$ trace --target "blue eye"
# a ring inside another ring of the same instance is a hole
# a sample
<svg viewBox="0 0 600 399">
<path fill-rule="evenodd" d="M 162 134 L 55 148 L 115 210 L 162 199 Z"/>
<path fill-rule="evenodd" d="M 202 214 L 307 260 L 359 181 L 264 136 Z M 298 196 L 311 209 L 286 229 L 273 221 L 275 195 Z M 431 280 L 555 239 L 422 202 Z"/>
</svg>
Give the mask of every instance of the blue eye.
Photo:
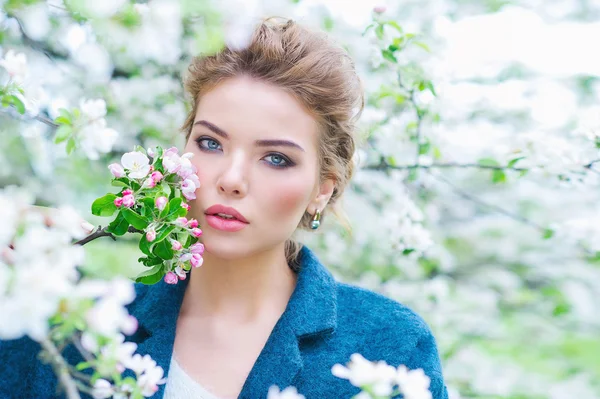
<svg viewBox="0 0 600 399">
<path fill-rule="evenodd" d="M 273 166 L 279 168 L 284 168 L 289 167 L 294 165 L 287 158 L 280 154 L 274 153 L 269 155 L 264 158 L 272 158 L 272 162 L 268 162 Z"/>
<path fill-rule="evenodd" d="M 197 142 L 200 149 L 205 150 L 214 151 L 218 150 L 220 146 L 218 142 L 212 139 L 208 138 L 200 138 L 195 141 Z M 203 142 L 208 142 L 208 146 L 202 145 Z"/>
</svg>

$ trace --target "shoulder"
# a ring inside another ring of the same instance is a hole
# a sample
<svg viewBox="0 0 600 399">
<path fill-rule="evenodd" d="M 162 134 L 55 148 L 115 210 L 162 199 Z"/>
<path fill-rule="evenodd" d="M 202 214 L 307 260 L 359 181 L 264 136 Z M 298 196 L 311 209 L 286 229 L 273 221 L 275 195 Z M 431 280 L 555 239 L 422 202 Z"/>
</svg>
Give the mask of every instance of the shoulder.
<svg viewBox="0 0 600 399">
<path fill-rule="evenodd" d="M 442 370 L 436 341 L 430 328 L 423 318 L 409 307 L 392 299 L 375 292 L 349 284 L 337 282 L 338 327 L 339 335 L 343 340 L 347 340 L 358 352 L 370 361 L 376 361 L 383 360 L 387 363 L 396 367 L 403 364 L 410 369 L 422 369 L 431 380 L 430 388 L 434 399 L 446 398 L 447 394 L 442 375 Z"/>
</svg>

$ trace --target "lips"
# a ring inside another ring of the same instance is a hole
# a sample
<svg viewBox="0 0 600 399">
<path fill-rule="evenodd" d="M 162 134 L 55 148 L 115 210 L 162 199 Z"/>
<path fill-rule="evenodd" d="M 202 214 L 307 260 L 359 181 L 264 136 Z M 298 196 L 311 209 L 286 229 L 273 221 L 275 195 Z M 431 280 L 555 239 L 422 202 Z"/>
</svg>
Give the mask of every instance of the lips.
<svg viewBox="0 0 600 399">
<path fill-rule="evenodd" d="M 221 218 L 224 220 L 236 220 L 245 223 L 249 223 L 242 214 L 237 211 L 236 209 L 222 205 L 218 204 L 210 207 L 205 211 L 205 215 L 216 215 L 220 213 L 232 216 L 235 219 L 231 219 Z"/>
</svg>

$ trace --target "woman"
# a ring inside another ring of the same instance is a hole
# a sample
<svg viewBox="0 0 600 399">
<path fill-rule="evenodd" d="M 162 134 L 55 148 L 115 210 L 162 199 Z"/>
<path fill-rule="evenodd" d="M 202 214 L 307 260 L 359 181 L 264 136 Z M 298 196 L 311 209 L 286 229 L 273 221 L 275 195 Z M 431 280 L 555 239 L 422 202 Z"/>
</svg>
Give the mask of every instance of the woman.
<svg viewBox="0 0 600 399">
<path fill-rule="evenodd" d="M 431 379 L 430 388 L 435 399 L 447 398 L 435 340 L 424 321 L 405 306 L 372 292 L 337 282 L 310 250 L 291 239 L 297 228 L 316 229 L 333 209 L 353 173 L 353 124 L 363 104 L 362 90 L 348 54 L 320 34 L 308 31 L 291 21 L 266 20 L 257 27 L 249 47 L 242 50 L 225 49 L 216 55 L 198 58 L 191 64 L 185 86 L 194 103 L 183 129 L 188 133 L 184 152 L 191 152 L 202 186 L 196 191 L 197 199 L 191 202 L 190 216 L 198 220 L 203 230 L 204 263 L 178 284 L 136 285 L 137 298 L 129 307 L 141 325 L 131 340 L 138 343 L 138 353 L 151 355 L 168 375 L 167 383 L 154 395 L 158 398 L 265 398 L 270 385 L 294 386 L 308 398 L 350 398 L 360 391 L 347 381 L 333 376 L 330 370 L 335 363 L 346 364 L 353 353 L 359 353 L 369 360 L 383 360 L 394 366 L 404 364 L 410 369 L 422 368 Z M 37 374 L 37 381 L 50 380 L 50 370 Z"/>
</svg>

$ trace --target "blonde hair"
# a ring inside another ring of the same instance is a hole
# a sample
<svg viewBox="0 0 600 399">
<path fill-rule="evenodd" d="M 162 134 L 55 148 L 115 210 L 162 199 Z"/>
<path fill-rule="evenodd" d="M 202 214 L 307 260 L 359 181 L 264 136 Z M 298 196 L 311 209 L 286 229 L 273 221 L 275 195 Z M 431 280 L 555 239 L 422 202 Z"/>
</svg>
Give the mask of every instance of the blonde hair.
<svg viewBox="0 0 600 399">
<path fill-rule="evenodd" d="M 232 49 L 227 47 L 215 54 L 195 57 L 188 68 L 188 73 L 184 81 L 185 90 L 192 97 L 192 108 L 182 128 L 188 140 L 193 125 L 198 103 L 201 96 L 226 79 L 242 75 L 246 75 L 282 88 L 292 95 L 311 112 L 319 126 L 319 157 L 320 181 L 332 179 L 336 182 L 333 194 L 326 208 L 321 210 L 321 222 L 329 209 L 349 231 L 349 224 L 337 201 L 351 178 L 354 170 L 353 156 L 356 146 L 354 134 L 356 122 L 364 106 L 363 90 L 352 60 L 345 50 L 330 40 L 324 32 L 310 31 L 291 20 L 276 18 L 267 18 L 257 25 L 248 47 L 243 49 Z M 302 244 L 291 238 L 285 242 L 286 257 L 291 267 L 297 268 L 297 260 Z M 313 216 L 306 212 L 299 223 L 298 228 L 308 229 Z"/>
</svg>

